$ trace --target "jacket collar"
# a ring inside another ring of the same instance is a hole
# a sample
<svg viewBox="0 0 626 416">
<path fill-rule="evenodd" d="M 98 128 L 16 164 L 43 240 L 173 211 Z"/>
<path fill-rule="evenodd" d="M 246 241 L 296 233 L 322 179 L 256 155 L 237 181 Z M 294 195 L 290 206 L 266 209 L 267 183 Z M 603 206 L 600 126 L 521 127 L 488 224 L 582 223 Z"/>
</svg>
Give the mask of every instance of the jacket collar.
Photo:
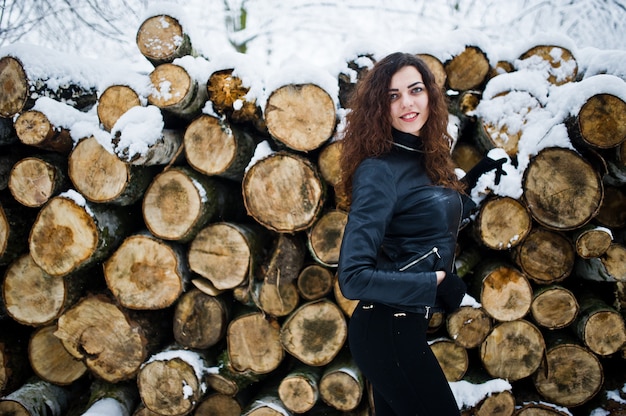
<svg viewBox="0 0 626 416">
<path fill-rule="evenodd" d="M 420 137 L 409 133 L 402 132 L 394 128 L 392 130 L 392 137 L 394 146 L 406 150 L 413 152 L 423 152 L 423 143 Z"/>
</svg>

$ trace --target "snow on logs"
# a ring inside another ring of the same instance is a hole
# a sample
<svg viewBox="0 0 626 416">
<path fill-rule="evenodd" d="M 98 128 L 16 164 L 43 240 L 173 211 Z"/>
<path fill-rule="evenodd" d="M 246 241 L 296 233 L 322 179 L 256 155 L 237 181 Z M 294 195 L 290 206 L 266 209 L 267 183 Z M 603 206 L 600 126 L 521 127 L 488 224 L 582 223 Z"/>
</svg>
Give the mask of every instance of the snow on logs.
<svg viewBox="0 0 626 416">
<path fill-rule="evenodd" d="M 155 66 L 152 73 L 129 82 L 101 83 L 102 74 L 90 62 L 79 68 L 48 65 L 65 73 L 43 75 L 30 61 L 35 55 L 58 63 L 70 61 L 51 52 L 31 54 L 25 59 L 12 47 L 0 59 L 0 263 L 3 275 L 0 323 L 0 411 L 38 414 L 32 386 L 82 411 L 96 405 L 107 389 L 133 415 L 221 414 L 225 415 L 367 413 L 369 404 L 363 378 L 351 359 L 345 336 L 356 301 L 343 298 L 334 275 L 348 207 L 339 189 L 340 119 L 352 89 L 375 56 L 362 54 L 348 64 L 329 89 L 328 74 L 280 82 L 285 73 L 261 83 L 249 75 L 244 57 L 205 59 L 196 53 L 182 23 L 173 16 L 161 15 L 148 18 L 138 30 L 136 41 L 141 53 Z M 469 43 L 447 55 L 418 50 L 450 96 L 450 113 L 460 118 L 453 158 L 467 172 L 486 152 L 508 158 L 500 188 L 485 174 L 473 196 L 482 201 L 471 225 L 462 229 L 456 266 L 478 304 L 465 305 L 451 315 L 435 314 L 431 321 L 432 348 L 450 382 L 487 383 L 504 379 L 514 384 L 485 395 L 479 403 L 463 403 L 464 411 L 488 414 L 495 408 L 526 414 L 539 411 L 563 414 L 555 406 L 590 407 L 619 377 L 626 356 L 623 308 L 626 303 L 625 193 L 626 173 L 625 82 L 613 75 L 587 73 L 569 47 L 544 42 L 494 63 L 483 46 Z M 77 400 L 67 388 L 88 375 L 94 375 L 91 403 Z M 22 346 L 4 334 L 19 332 Z M 81 79 L 68 80 L 80 68 Z M 53 84 L 62 74 L 68 82 Z"/>
</svg>

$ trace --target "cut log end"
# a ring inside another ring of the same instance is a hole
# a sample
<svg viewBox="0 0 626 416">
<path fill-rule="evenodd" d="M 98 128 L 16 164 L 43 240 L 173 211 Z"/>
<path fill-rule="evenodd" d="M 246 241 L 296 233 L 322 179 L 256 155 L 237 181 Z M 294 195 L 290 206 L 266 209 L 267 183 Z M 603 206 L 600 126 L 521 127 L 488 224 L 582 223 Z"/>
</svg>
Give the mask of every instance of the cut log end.
<svg viewBox="0 0 626 416">
<path fill-rule="evenodd" d="M 218 290 L 230 289 L 239 286 L 247 281 L 252 257 L 251 247 L 242 230 L 228 223 L 216 223 L 209 225 L 198 233 L 190 244 L 188 255 L 189 265 L 191 270 L 209 281 Z"/>
<path fill-rule="evenodd" d="M 178 240 L 184 237 L 195 224 L 201 211 L 202 197 L 199 190 L 195 185 L 193 180 L 183 172 L 177 169 L 170 169 L 158 175 L 149 186 L 144 196 L 143 205 L 143 215 L 147 227 L 155 236 L 169 240 Z"/>
<path fill-rule="evenodd" d="M 307 84 L 297 85 L 289 84 L 276 90 L 270 95 L 265 108 L 265 119 L 268 130 L 272 136 L 290 148 L 297 151 L 310 151 L 319 148 L 332 136 L 336 123 L 336 115 L 335 104 L 326 91 L 314 84 Z"/>
<path fill-rule="evenodd" d="M 89 258 L 96 250 L 98 242 L 98 231 L 93 218 L 85 209 L 73 200 L 63 197 L 55 197 L 50 200 L 40 211 L 32 228 L 29 240 L 30 251 L 35 263 L 52 276 L 62 276 L 75 269 Z M 64 250 L 58 250 L 61 246 Z"/>
<path fill-rule="evenodd" d="M 580 346 L 573 344 L 562 344 L 547 351 L 545 364 L 542 364 L 534 376 L 534 383 L 537 390 L 545 399 L 552 403 L 563 406 L 580 406 L 595 396 L 600 389 L 604 381 L 604 375 L 600 361 L 592 352 Z"/>
<path fill-rule="evenodd" d="M 243 190 L 244 202 L 249 214 L 260 223 L 272 230 L 279 232 L 289 232 L 300 231 L 310 227 L 314 222 L 323 205 L 325 189 L 322 181 L 316 168 L 307 160 L 294 154 L 276 153 L 254 164 L 246 173 L 243 180 Z"/>
<path fill-rule="evenodd" d="M 153 91 L 148 97 L 149 103 L 163 109 L 180 105 L 181 101 L 192 91 L 193 82 L 190 76 L 184 68 L 174 64 L 167 63 L 157 66 L 150 74 L 150 79 L 153 86 Z"/>
<path fill-rule="evenodd" d="M 444 63 L 444 67 L 447 75 L 447 84 L 449 88 L 458 91 L 464 91 L 473 89 L 479 87 L 485 80 L 490 71 L 490 63 L 485 53 L 477 47 L 471 46 L 467 46 L 465 50 L 450 60 Z"/>
<path fill-rule="evenodd" d="M 121 305 L 129 309 L 142 310 L 154 310 L 168 307 L 175 303 L 183 291 L 184 277 L 181 273 L 181 259 L 169 245 L 147 235 L 137 235 L 128 237 L 104 264 L 104 275 L 108 287 Z"/>
<path fill-rule="evenodd" d="M 612 148 L 619 145 L 626 140 L 626 102 L 616 96 L 608 94 L 597 94 L 588 99 L 581 108 L 578 115 L 578 125 L 582 138 L 586 144 L 596 148 L 605 149 Z"/>
<path fill-rule="evenodd" d="M 115 124 L 122 115 L 127 112 L 130 108 L 141 105 L 141 101 L 139 95 L 132 88 L 125 85 L 114 85 L 105 89 L 100 96 L 98 100 L 97 113 L 100 122 L 106 131 L 110 132 Z"/>
<path fill-rule="evenodd" d="M 21 63 L 18 59 L 10 56 L 6 56 L 0 59 L 0 117 L 9 118 L 21 112 L 28 98 L 29 88 L 27 76 Z"/>
<path fill-rule="evenodd" d="M 153 16 L 145 20 L 138 29 L 136 40 L 137 45 L 141 53 L 150 60 L 157 63 L 170 61 L 177 57 L 185 36 L 181 25 L 176 18 L 166 15 Z"/>
<path fill-rule="evenodd" d="M 9 189 L 16 200 L 25 206 L 33 208 L 40 207 L 51 198 L 56 189 L 56 184 L 58 180 L 58 172 L 54 166 L 42 159 L 34 157 L 30 157 L 21 160 L 14 165 L 9 180 Z"/>
<path fill-rule="evenodd" d="M 559 230 L 571 230 L 581 227 L 597 214 L 603 200 L 603 188 L 601 179 L 597 171 L 585 160 L 578 154 L 572 150 L 564 148 L 546 148 L 533 158 L 525 172 L 523 182 L 523 189 L 526 202 L 534 218 L 540 223 L 549 228 Z"/>
<path fill-rule="evenodd" d="M 86 198 L 92 201 L 102 203 L 113 201 L 122 193 L 128 184 L 130 173 L 130 167 L 115 155 L 106 151 L 93 136 L 80 141 L 69 155 L 68 162 L 68 174 L 77 190 Z"/>
<path fill-rule="evenodd" d="M 480 214 L 476 223 L 480 240 L 485 246 L 494 250 L 506 250 L 516 246 L 522 242 L 531 230 L 532 222 L 532 218 L 529 212 L 522 203 L 512 198 L 506 197 L 488 200 L 481 208 Z"/>
</svg>

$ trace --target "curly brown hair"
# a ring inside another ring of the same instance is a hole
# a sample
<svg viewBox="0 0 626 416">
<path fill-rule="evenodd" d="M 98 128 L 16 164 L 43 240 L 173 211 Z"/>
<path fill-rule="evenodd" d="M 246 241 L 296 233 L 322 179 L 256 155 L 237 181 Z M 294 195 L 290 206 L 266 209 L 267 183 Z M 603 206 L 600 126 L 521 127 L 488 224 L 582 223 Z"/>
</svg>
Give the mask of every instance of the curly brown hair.
<svg viewBox="0 0 626 416">
<path fill-rule="evenodd" d="M 424 159 L 425 168 L 428 176 L 435 184 L 463 191 L 463 185 L 457 178 L 450 152 L 450 138 L 447 132 L 448 118 L 448 108 L 446 98 L 435 80 L 434 76 L 423 60 L 413 54 L 397 52 L 387 56 L 376 63 L 357 84 L 348 106 L 349 110 L 346 116 L 346 127 L 343 133 L 342 152 L 340 161 L 342 177 L 341 191 L 349 201 L 351 195 L 353 174 L 360 163 L 366 158 L 379 156 L 389 151 L 392 146 L 392 123 L 390 111 L 389 88 L 392 76 L 404 66 L 414 66 L 422 76 L 429 99 L 429 117 L 420 134 L 423 144 L 423 151 L 428 155 Z"/>
</svg>

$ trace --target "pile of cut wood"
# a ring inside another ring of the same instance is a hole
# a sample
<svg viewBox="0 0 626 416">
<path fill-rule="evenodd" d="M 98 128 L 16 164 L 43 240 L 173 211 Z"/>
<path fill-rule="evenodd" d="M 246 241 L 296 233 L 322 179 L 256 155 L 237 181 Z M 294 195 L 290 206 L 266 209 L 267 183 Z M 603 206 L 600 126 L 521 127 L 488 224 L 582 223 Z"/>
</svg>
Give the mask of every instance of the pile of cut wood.
<svg viewBox="0 0 626 416">
<path fill-rule="evenodd" d="M 137 32 L 137 47 L 155 67 L 149 75 L 149 95 L 123 82 L 101 89 L 78 81 L 54 84 L 24 63 L 18 53 L 0 56 L 0 271 L 3 277 L 0 317 L 0 415 L 80 415 L 92 410 L 111 415 L 367 415 L 371 411 L 367 384 L 351 359 L 346 330 L 356 301 L 343 298 L 334 275 L 347 214 L 345 199 L 337 190 L 340 115 L 353 88 L 373 56 L 356 56 L 336 78 L 337 96 L 313 82 L 288 83 L 266 92 L 266 102 L 257 101 L 235 67 L 219 68 L 200 81 L 181 61 L 188 56 L 200 61 L 184 28 L 174 16 L 158 15 L 144 21 Z M 487 192 L 472 223 L 461 231 L 457 267 L 477 302 L 447 316 L 436 314 L 431 321 L 432 347 L 450 382 L 487 383 L 506 379 L 505 386 L 476 402 L 463 404 L 466 415 L 563 415 L 600 406 L 615 415 L 626 411 L 625 403 L 605 393 L 623 388 L 626 355 L 624 313 L 626 302 L 626 82 L 612 75 L 582 73 L 573 52 L 561 45 L 541 44 L 521 54 L 514 62 L 491 63 L 479 45 L 469 45 L 447 60 L 420 52 L 450 96 L 450 112 L 459 122 L 453 155 L 459 167 L 467 171 L 492 148 L 506 153 L 512 167 L 526 165 L 518 197 Z M 585 91 L 595 81 L 595 88 L 576 109 L 546 131 L 545 138 L 560 131 L 572 146 L 544 146 L 535 154 L 525 154 L 523 126 L 532 124 L 559 94 L 535 96 L 534 105 L 512 108 L 522 125 L 507 124 L 483 108 L 500 105 L 504 113 L 522 101 L 516 77 L 523 69 L 527 84 L 538 78 L 555 88 Z M 80 135 L 77 122 L 70 127 L 60 121 L 59 112 L 72 113 L 74 121 L 96 117 L 100 134 Z M 133 141 L 132 120 L 157 121 L 138 132 L 147 136 L 156 128 L 156 140 Z"/>
</svg>

